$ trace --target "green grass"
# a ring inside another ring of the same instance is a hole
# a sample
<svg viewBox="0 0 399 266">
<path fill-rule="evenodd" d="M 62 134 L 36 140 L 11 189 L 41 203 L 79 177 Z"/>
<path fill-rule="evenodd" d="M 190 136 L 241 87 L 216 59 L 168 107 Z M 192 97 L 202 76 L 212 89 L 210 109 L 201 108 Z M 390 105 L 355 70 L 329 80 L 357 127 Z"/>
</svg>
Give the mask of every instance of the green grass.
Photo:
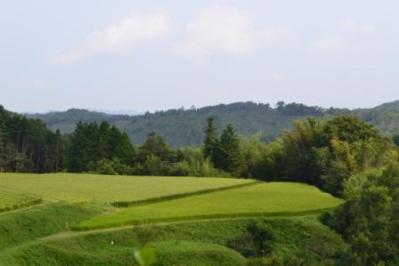
<svg viewBox="0 0 399 266">
<path fill-rule="evenodd" d="M 42 200 L 38 197 L 24 193 L 19 192 L 5 188 L 0 186 L 0 213 L 3 212 L 13 210 L 24 207 L 26 207 L 38 204 L 42 202 Z"/>
<path fill-rule="evenodd" d="M 0 252 L 5 249 L 12 248 L 20 245 L 25 244 L 38 238 L 46 236 L 66 230 L 68 226 L 88 218 L 98 213 L 98 209 L 86 207 L 85 208 L 75 205 L 69 205 L 62 203 L 54 203 L 50 204 L 47 204 L 0 214 Z"/>
<path fill-rule="evenodd" d="M 81 223 L 73 229 L 83 230 L 149 222 L 159 221 L 182 220 L 201 218 L 213 218 L 239 216 L 268 215 L 293 215 L 313 212 L 338 206 L 342 201 L 311 186 L 297 183 L 285 183 L 275 182 L 273 183 L 265 183 L 206 194 L 141 206 L 134 207 L 104 215 L 98 216 Z"/>
<path fill-rule="evenodd" d="M 164 177 L 137 177 L 78 174 L 0 174 L 0 187 L 4 189 L 0 197 L 4 204 L 32 195 L 43 198 L 46 204 L 0 213 L 0 265 L 136 265 L 133 254 L 133 249 L 149 244 L 155 248 L 158 265 L 258 265 L 261 261 L 275 265 L 333 265 L 340 252 L 346 248 L 344 242 L 333 232 L 319 222 L 316 216 L 308 213 L 317 213 L 324 209 L 333 208 L 339 205 L 342 201 L 311 186 L 297 183 L 254 183 L 250 180 L 218 178 Z M 274 235 L 271 252 L 263 258 L 245 258 L 238 250 L 234 250 L 227 244 L 246 233 L 247 224 L 252 221 L 262 221 L 269 225 Z M 123 209 L 107 208 L 98 204 L 118 202 L 125 204 L 143 204 Z M 137 226 L 105 229 L 81 232 L 69 231 L 69 227 L 81 230 L 135 224 Z M 94 204 L 71 204 L 71 202 L 94 202 Z M 49 200 L 63 200 L 67 202 L 46 203 Z M 152 222 L 166 222 L 157 224 L 147 224 Z"/>
<path fill-rule="evenodd" d="M 173 195 L 197 192 L 203 190 L 211 190 L 253 182 L 253 180 L 248 180 L 228 178 L 206 178 L 184 177 L 151 177 L 129 176 L 111 176 L 84 174 L 46 174 L 42 175 L 32 174 L 14 174 L 0 173 L 0 186 L 6 187 L 23 192 L 27 192 L 38 195 L 46 200 L 63 200 L 69 202 L 96 202 L 101 203 L 124 202 L 132 202 L 145 200 Z"/>
<path fill-rule="evenodd" d="M 190 266 L 205 265 L 224 265 L 228 266 L 241 265 L 246 265 L 246 259 L 237 252 L 221 245 L 204 242 L 183 241 L 169 240 L 170 241 L 157 242 L 152 246 L 154 247 L 157 261 L 156 261 L 155 265 L 181 265 Z"/>
<path fill-rule="evenodd" d="M 320 223 L 315 215 L 307 217 L 281 218 L 241 218 L 237 219 L 188 222 L 163 225 L 148 225 L 138 226 L 134 228 L 106 231 L 78 233 L 70 233 L 70 235 L 55 237 L 49 240 L 43 240 L 34 245 L 23 246 L 0 255 L 0 261 L 7 265 L 128 265 L 136 265 L 133 256 L 134 247 L 140 247 L 148 244 L 154 246 L 157 259 L 157 265 L 241 265 L 245 262 L 242 256 L 232 249 L 227 248 L 227 243 L 243 234 L 250 221 L 262 221 L 268 224 L 273 230 L 272 250 L 264 259 L 269 261 L 277 257 L 280 263 L 275 265 L 287 265 L 289 261 L 293 265 L 333 265 L 339 253 L 347 247 L 340 237 L 328 228 Z"/>
</svg>

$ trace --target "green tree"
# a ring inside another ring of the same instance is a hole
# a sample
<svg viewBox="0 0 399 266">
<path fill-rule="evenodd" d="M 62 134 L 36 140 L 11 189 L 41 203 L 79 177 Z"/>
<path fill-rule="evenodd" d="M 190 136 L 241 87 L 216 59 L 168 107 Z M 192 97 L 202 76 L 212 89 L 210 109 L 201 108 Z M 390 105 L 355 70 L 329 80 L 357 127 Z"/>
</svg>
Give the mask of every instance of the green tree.
<svg viewBox="0 0 399 266">
<path fill-rule="evenodd" d="M 233 173 L 237 171 L 241 160 L 240 140 L 235 130 L 231 124 L 228 124 L 226 128 L 224 129 L 220 138 L 220 142 L 216 151 L 214 158 L 214 162 L 216 167 L 228 172 Z"/>
<path fill-rule="evenodd" d="M 117 159 L 120 163 L 128 165 L 133 163 L 135 154 L 134 149 L 127 135 L 121 132 L 115 127 L 111 126 L 106 122 L 102 122 L 99 126 L 95 123 L 78 123 L 74 132 L 71 136 L 68 145 L 68 158 L 67 162 L 68 170 L 72 172 L 82 172 L 90 170 L 87 166 L 91 163 L 95 164 L 100 161 L 105 159 L 109 162 Z"/>
<path fill-rule="evenodd" d="M 55 145 L 54 149 L 55 151 L 54 161 L 55 159 L 54 167 L 54 171 L 56 172 L 60 171 L 63 167 L 64 159 L 63 157 L 64 153 L 64 140 L 60 132 L 61 131 L 57 129 L 55 135 Z"/>
<path fill-rule="evenodd" d="M 318 160 L 320 158 L 320 149 L 329 146 L 329 140 L 325 136 L 322 123 L 314 119 L 311 118 L 304 121 L 295 121 L 293 124 L 293 129 L 284 133 L 282 137 L 284 153 L 284 172 L 282 176 L 288 179 L 295 177 L 294 181 L 298 181 L 316 185 L 320 185 L 320 177 L 323 173 L 323 169 L 322 165 Z"/>
<path fill-rule="evenodd" d="M 139 147 L 138 154 L 138 158 L 139 162 L 144 162 L 149 158 L 153 156 L 154 156 L 161 160 L 162 161 L 173 161 L 173 152 L 169 145 L 166 143 L 162 137 L 154 132 L 152 132 L 148 134 L 147 138 L 143 144 Z"/>
<path fill-rule="evenodd" d="M 351 247 L 350 251 L 345 254 L 343 263 L 347 265 L 398 265 L 399 261 L 399 238 L 397 234 L 399 227 L 399 165 L 396 163 L 391 165 L 381 174 L 370 174 L 356 175 L 350 178 L 346 184 L 344 193 L 345 203 L 330 215 L 324 215 L 323 221 L 342 235 L 345 240 L 349 243 Z"/>
<path fill-rule="evenodd" d="M 5 128 L 4 127 L 4 118 L 1 112 L 0 113 L 0 172 L 3 172 L 5 169 L 5 163 L 6 155 L 4 133 Z"/>
<path fill-rule="evenodd" d="M 396 146 L 399 146 L 399 135 L 394 135 L 393 138 L 393 140 Z"/>
<path fill-rule="evenodd" d="M 215 154 L 217 151 L 219 143 L 219 140 L 217 130 L 215 125 L 215 121 L 213 117 L 208 117 L 207 122 L 207 127 L 204 129 L 205 137 L 203 144 L 203 151 L 204 157 L 209 158 L 214 161 Z"/>
<path fill-rule="evenodd" d="M 324 130 L 329 136 L 329 138 L 335 137 L 340 140 L 352 143 L 359 141 L 366 141 L 375 138 L 380 139 L 381 136 L 376 128 L 371 125 L 364 122 L 356 117 L 344 115 L 345 116 L 339 116 L 333 119 L 326 124 Z"/>
</svg>

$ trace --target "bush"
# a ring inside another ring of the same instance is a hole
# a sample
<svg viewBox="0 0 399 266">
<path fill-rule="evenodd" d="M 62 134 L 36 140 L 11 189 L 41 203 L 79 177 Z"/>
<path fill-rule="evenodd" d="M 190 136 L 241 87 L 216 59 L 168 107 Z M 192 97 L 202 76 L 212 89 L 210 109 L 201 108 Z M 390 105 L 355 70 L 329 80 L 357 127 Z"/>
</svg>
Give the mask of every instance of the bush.
<svg viewBox="0 0 399 266">
<path fill-rule="evenodd" d="M 254 221 L 249 223 L 244 234 L 239 237 L 228 242 L 228 246 L 233 249 L 237 251 L 246 257 L 263 257 L 270 253 L 272 249 L 273 240 L 274 238 L 272 228 L 267 224 L 261 221 L 255 222 Z"/>
</svg>

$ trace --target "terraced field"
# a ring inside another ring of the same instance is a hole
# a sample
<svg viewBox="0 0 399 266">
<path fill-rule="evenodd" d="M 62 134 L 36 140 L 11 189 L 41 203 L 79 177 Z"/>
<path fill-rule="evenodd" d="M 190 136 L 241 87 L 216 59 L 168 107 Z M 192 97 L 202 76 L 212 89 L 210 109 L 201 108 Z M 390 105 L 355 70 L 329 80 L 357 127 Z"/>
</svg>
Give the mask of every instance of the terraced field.
<svg viewBox="0 0 399 266">
<path fill-rule="evenodd" d="M 11 189 L 5 188 L 0 186 L 0 212 L 3 212 L 13 210 L 24 207 L 31 206 L 37 204 L 41 202 L 41 199 L 32 195 L 16 191 Z"/>
<path fill-rule="evenodd" d="M 182 220 L 188 220 L 198 218 L 216 218 L 246 216 L 255 216 L 264 215 L 269 216 L 280 215 L 284 216 L 291 215 L 295 215 L 314 212 L 338 206 L 342 201 L 309 185 L 294 183 L 276 183 L 264 183 L 240 188 L 236 188 L 179 199 L 141 206 L 129 208 L 124 210 L 96 217 L 87 221 L 82 222 L 76 229 L 89 229 L 150 222 L 159 221 Z"/>
<path fill-rule="evenodd" d="M 345 249 L 345 245 L 337 235 L 319 222 L 317 218 L 321 211 L 338 206 L 342 201 L 312 186 L 295 183 L 261 183 L 250 180 L 222 178 L 150 177 L 107 176 L 80 174 L 0 174 L 0 206 L 5 206 L 9 209 L 23 207 L 29 200 L 43 198 L 43 204 L 0 214 L 0 265 L 137 265 L 134 256 L 134 249 L 149 245 L 155 250 L 156 265 L 186 265 L 245 265 L 253 260 L 256 266 L 256 258 L 249 257 L 232 243 L 242 238 L 247 242 L 248 228 L 255 221 L 272 233 L 272 248 L 267 255 L 272 262 L 274 255 L 296 265 L 318 265 L 322 262 L 334 261 L 338 253 Z M 292 262 L 292 253 L 298 261 Z M 320 247 L 327 252 L 318 253 Z M 127 208 L 115 207 L 132 206 Z"/>
<path fill-rule="evenodd" d="M 152 177 L 130 176 L 112 176 L 81 174 L 46 174 L 42 175 L 32 174 L 8 174 L 0 173 L 0 186 L 4 186 L 8 188 L 38 195 L 44 199 L 53 201 L 62 200 L 69 202 L 96 202 L 101 204 L 105 203 L 120 202 L 133 202 L 169 196 L 223 188 L 251 183 L 254 180 L 248 180 L 228 178 L 206 178 L 184 177 Z"/>
</svg>

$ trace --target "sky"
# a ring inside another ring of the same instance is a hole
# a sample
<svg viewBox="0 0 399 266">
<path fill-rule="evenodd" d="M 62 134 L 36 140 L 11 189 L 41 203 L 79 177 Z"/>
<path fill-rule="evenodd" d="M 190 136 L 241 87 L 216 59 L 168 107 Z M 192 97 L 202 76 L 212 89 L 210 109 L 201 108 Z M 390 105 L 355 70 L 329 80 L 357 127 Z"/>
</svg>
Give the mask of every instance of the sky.
<svg viewBox="0 0 399 266">
<path fill-rule="evenodd" d="M 250 101 L 274 104 L 278 101 L 297 102 L 325 107 L 369 107 L 399 99 L 399 2 L 392 0 L 377 1 L 373 0 L 289 0 L 207 1 L 156 0 L 148 1 L 122 0 L 60 0 L 12 1 L 0 0 L 0 104 L 13 111 L 22 112 L 42 112 L 80 108 L 113 112 L 150 111 L 184 107 L 188 108 L 241 101 Z"/>
</svg>

